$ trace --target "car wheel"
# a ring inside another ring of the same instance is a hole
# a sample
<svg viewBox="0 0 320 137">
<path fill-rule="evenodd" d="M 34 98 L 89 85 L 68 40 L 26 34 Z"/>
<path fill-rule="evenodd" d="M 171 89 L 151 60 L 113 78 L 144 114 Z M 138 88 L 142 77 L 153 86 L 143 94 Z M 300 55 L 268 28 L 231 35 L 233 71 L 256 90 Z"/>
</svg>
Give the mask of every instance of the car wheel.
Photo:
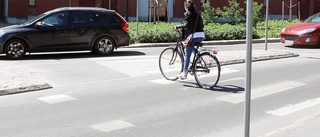
<svg viewBox="0 0 320 137">
<path fill-rule="evenodd" d="M 5 47 L 4 51 L 5 49 L 6 56 L 10 59 L 20 59 L 24 57 L 27 49 L 27 47 L 24 41 L 17 39 L 13 39 L 11 40 L 10 40 L 6 43 Z"/>
<path fill-rule="evenodd" d="M 320 47 L 320 35 L 318 38 L 318 42 L 317 47 Z"/>
<path fill-rule="evenodd" d="M 115 46 L 115 43 L 110 37 L 104 36 L 102 37 L 101 37 L 96 41 L 94 46 L 94 50 L 96 54 L 104 55 L 111 54 L 114 50 Z"/>
</svg>

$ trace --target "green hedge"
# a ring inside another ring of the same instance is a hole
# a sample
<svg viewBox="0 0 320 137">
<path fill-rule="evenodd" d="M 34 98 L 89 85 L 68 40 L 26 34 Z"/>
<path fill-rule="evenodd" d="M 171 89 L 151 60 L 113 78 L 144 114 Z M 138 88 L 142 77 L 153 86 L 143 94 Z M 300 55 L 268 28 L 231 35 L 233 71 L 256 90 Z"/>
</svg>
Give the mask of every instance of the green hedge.
<svg viewBox="0 0 320 137">
<path fill-rule="evenodd" d="M 174 25 L 175 27 L 179 23 L 169 23 L 161 22 L 157 23 L 139 22 L 138 25 L 138 35 L 136 35 L 136 22 L 129 22 L 129 35 L 130 33 L 132 43 L 147 43 L 170 42 L 175 42 L 179 34 L 173 30 Z M 228 24 L 210 23 L 205 26 L 205 41 L 218 40 L 225 40 L 246 39 L 246 24 L 232 25 Z M 294 20 L 290 22 L 286 20 L 269 20 L 268 23 L 269 28 L 268 31 L 268 37 L 278 38 L 280 33 L 283 28 L 294 23 L 300 22 L 298 20 Z M 253 39 L 261 38 L 265 38 L 265 22 L 258 22 L 257 27 L 253 29 Z"/>
</svg>

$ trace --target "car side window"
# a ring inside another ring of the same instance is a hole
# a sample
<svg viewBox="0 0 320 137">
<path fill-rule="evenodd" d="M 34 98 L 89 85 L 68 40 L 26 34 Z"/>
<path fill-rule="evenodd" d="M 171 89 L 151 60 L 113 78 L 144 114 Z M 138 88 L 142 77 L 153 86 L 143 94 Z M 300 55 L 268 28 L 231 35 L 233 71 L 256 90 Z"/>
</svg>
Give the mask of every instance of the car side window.
<svg viewBox="0 0 320 137">
<path fill-rule="evenodd" d="M 76 11 L 72 13 L 70 20 L 72 25 L 76 25 L 91 24 L 91 22 L 94 22 L 94 16 L 91 12 L 81 11 Z"/>
<path fill-rule="evenodd" d="M 110 23 L 110 19 L 111 20 L 108 13 L 104 12 L 95 12 L 94 15 L 95 22 L 101 24 L 106 24 Z"/>
<path fill-rule="evenodd" d="M 122 23 L 122 20 L 115 14 L 114 14 L 111 19 L 111 22 L 114 23 Z"/>
<path fill-rule="evenodd" d="M 63 13 L 59 13 L 53 14 L 47 17 L 40 21 L 51 26 L 63 26 L 67 25 L 68 19 L 68 12 L 61 12 Z"/>
<path fill-rule="evenodd" d="M 314 23 L 320 23 L 320 16 L 314 16 L 316 17 L 312 18 L 311 22 Z"/>
</svg>

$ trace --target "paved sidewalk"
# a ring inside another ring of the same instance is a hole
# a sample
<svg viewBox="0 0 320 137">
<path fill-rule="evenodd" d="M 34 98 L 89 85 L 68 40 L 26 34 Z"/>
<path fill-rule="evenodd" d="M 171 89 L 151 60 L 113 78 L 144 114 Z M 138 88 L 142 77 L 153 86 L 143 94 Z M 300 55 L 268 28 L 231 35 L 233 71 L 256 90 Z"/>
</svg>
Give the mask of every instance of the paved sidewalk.
<svg viewBox="0 0 320 137">
<path fill-rule="evenodd" d="M 26 68 L 25 68 L 14 61 L 0 61 L 0 75 L 1 79 L 0 84 L 0 96 L 3 95 L 19 93 L 24 92 L 39 90 L 44 89 L 52 88 L 49 84 L 44 81 L 46 80 L 42 80 L 38 78 L 34 75 Z"/>
</svg>

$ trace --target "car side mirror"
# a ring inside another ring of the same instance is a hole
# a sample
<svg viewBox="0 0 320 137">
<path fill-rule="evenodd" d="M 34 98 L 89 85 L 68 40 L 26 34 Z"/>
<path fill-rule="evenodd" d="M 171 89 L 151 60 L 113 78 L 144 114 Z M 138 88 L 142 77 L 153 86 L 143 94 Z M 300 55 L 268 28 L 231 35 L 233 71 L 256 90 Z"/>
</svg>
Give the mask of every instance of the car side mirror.
<svg viewBox="0 0 320 137">
<path fill-rule="evenodd" d="M 44 25 L 44 23 L 42 22 L 37 22 L 35 26 L 36 26 L 37 29 L 41 29 Z"/>
</svg>

